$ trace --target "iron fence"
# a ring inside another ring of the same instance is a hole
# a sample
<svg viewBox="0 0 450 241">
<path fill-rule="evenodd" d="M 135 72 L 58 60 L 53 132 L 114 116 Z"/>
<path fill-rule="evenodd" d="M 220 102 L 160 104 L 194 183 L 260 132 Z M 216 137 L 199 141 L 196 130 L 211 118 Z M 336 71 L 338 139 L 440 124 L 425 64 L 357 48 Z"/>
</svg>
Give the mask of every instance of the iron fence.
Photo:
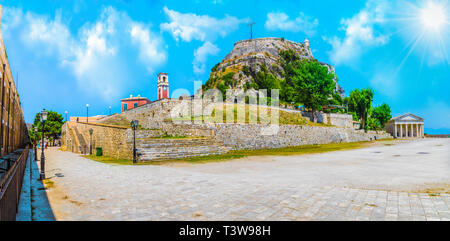
<svg viewBox="0 0 450 241">
<path fill-rule="evenodd" d="M 0 221 L 15 221 L 19 203 L 22 184 L 28 156 L 29 150 L 27 146 L 20 155 L 14 162 L 6 173 L 0 181 Z"/>
</svg>

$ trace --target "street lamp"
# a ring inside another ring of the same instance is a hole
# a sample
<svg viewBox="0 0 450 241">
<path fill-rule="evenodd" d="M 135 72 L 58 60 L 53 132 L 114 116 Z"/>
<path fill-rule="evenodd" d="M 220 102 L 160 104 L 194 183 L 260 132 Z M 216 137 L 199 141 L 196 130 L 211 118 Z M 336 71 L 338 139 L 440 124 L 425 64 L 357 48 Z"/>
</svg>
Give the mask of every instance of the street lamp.
<svg viewBox="0 0 450 241">
<path fill-rule="evenodd" d="M 37 147 L 36 142 L 38 130 L 37 126 L 35 126 L 34 129 L 34 149 L 35 149 L 34 153 L 35 161 L 37 161 Z"/>
<path fill-rule="evenodd" d="M 44 133 L 45 123 L 47 119 L 47 114 L 48 114 L 46 110 L 44 108 L 40 116 L 40 120 L 42 124 L 42 145 L 41 162 L 41 166 L 40 179 L 43 180 L 45 179 L 45 163 L 44 146 Z"/>
<path fill-rule="evenodd" d="M 88 112 L 89 104 L 86 104 L 87 112 L 87 124 L 88 122 Z"/>
<path fill-rule="evenodd" d="M 139 124 L 138 120 L 132 120 L 130 123 L 131 127 L 133 131 L 133 164 L 137 162 L 136 153 L 136 140 L 135 136 L 136 136 L 135 132 Z"/>
<path fill-rule="evenodd" d="M 89 129 L 90 139 L 90 155 L 92 155 L 92 139 L 93 129 L 91 129 L 93 128 Z"/>
<path fill-rule="evenodd" d="M 66 121 L 68 121 L 67 115 L 68 113 L 67 109 L 65 112 L 66 117 Z"/>
<path fill-rule="evenodd" d="M 109 115 L 111 115 L 111 111 L 112 107 L 110 105 L 109 107 Z"/>
</svg>

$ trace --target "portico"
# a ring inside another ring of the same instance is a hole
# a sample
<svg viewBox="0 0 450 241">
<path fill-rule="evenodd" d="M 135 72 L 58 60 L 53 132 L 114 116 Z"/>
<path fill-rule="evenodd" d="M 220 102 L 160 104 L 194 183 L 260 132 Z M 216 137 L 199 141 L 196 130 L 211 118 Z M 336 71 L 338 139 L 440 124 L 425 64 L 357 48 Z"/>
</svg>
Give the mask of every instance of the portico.
<svg viewBox="0 0 450 241">
<path fill-rule="evenodd" d="M 424 119 L 418 116 L 409 113 L 393 118 L 386 124 L 386 131 L 391 134 L 395 138 L 420 138 L 424 137 Z"/>
</svg>

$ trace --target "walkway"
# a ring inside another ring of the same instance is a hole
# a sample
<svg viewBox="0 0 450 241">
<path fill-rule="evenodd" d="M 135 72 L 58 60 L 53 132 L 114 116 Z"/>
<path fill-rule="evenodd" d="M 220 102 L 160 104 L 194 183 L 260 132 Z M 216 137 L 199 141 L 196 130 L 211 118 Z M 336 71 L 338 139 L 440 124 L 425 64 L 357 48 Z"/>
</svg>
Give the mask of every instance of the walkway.
<svg viewBox="0 0 450 241">
<path fill-rule="evenodd" d="M 312 155 L 247 158 L 233 161 L 197 165 L 181 164 L 166 166 L 125 166 L 104 164 L 86 159 L 76 154 L 51 148 L 46 152 L 48 158 L 47 175 L 55 185 L 47 190 L 52 209 L 57 220 L 446 220 L 450 220 L 450 139 L 426 139 L 422 140 L 397 142 L 393 145 L 382 142 L 369 148 Z"/>
</svg>

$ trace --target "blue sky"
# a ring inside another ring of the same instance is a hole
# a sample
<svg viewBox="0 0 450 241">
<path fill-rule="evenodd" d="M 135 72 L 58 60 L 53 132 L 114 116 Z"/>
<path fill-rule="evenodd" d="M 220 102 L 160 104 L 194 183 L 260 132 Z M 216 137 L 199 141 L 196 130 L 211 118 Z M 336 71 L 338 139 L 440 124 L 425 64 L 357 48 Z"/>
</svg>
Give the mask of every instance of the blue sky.
<svg viewBox="0 0 450 241">
<path fill-rule="evenodd" d="M 375 104 L 387 103 L 392 106 L 393 116 L 409 112 L 425 117 L 426 133 L 450 133 L 450 65 L 449 61 L 450 41 L 450 3 L 446 0 L 394 1 L 337 1 L 333 0 L 323 1 L 257 1 L 211 0 L 177 1 L 123 0 L 97 1 L 77 0 L 72 1 L 50 0 L 34 1 L 22 0 L 0 1 L 3 6 L 2 31 L 13 74 L 18 85 L 27 123 L 33 121 L 35 113 L 44 108 L 64 113 L 67 109 L 70 115 L 86 115 L 85 104 L 90 103 L 90 114 L 108 114 L 108 106 L 112 106 L 114 112 L 120 112 L 120 100 L 131 94 L 145 96 L 152 100 L 156 99 L 156 75 L 160 72 L 168 72 L 171 91 L 181 88 L 193 93 L 194 81 L 207 81 L 211 67 L 220 61 L 232 50 L 234 42 L 250 38 L 248 22 L 254 20 L 254 37 L 283 37 L 293 41 L 302 42 L 308 37 L 315 59 L 335 65 L 339 81 L 348 94 L 354 88 L 372 87 L 375 91 Z"/>
</svg>

